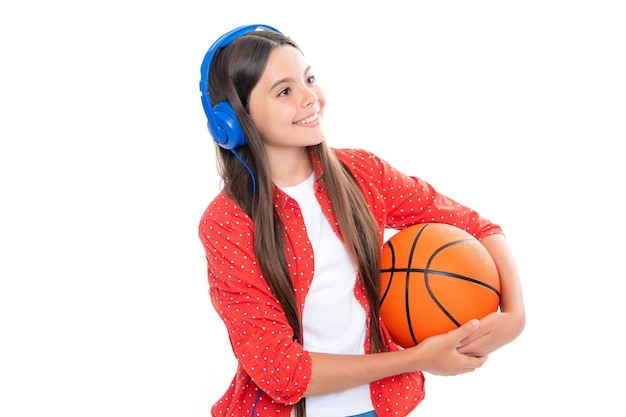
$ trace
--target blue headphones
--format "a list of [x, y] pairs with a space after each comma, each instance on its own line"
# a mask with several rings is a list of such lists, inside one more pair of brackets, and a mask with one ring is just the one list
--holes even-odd
[[264, 29], [280, 33], [278, 30], [270, 26], [260, 24], [258, 25], [248, 25], [237, 28], [223, 35], [210, 47], [205, 56], [201, 68], [201, 74], [200, 87], [202, 104], [208, 121], [207, 126], [215, 142], [221, 147], [228, 150], [232, 150], [247, 143], [246, 138], [230, 103], [225, 101], [220, 102], [212, 106], [208, 90], [209, 85], [208, 81], [210, 65], [217, 50], [226, 46], [241, 36], [258, 29]]

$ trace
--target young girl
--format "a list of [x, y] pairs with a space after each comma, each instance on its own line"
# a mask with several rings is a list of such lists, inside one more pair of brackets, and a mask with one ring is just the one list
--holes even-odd
[[[439, 375], [454, 375], [470, 372], [481, 366], [492, 352], [515, 339], [524, 330], [525, 314], [517, 269], [500, 227], [472, 210], [437, 192], [430, 184], [417, 177], [406, 175], [367, 150], [330, 148], [321, 129], [326, 98], [297, 44], [272, 27], [259, 25], [238, 28], [219, 38], [207, 53], [202, 67], [201, 92], [210, 130], [217, 144], [218, 168], [224, 187], [209, 205], [201, 219], [198, 231], [206, 252], [211, 301], [225, 324], [239, 368], [228, 390], [212, 408], [212, 416], [295, 416], [300, 417], [407, 416], [424, 397], [424, 372]], [[480, 239], [496, 263], [501, 279], [501, 309], [479, 321], [474, 319], [451, 332], [426, 339], [413, 348], [401, 349], [392, 341], [379, 315], [379, 290], [380, 260], [385, 228], [401, 229], [424, 221], [454, 224]]]

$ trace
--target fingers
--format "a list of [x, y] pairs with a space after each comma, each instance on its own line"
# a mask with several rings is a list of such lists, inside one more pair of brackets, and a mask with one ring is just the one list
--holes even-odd
[[431, 337], [426, 339], [416, 346], [417, 350], [421, 353], [421, 357], [424, 363], [421, 369], [436, 375], [449, 376], [472, 372], [483, 365], [487, 359], [487, 356], [480, 357], [476, 357], [459, 352], [458, 347], [464, 339], [476, 332], [481, 323], [476, 319], [472, 319], [461, 326], [445, 334]]
[[479, 368], [487, 361], [488, 357], [488, 356], [475, 357], [473, 356], [466, 356], [469, 360], [468, 367], [467, 366], [468, 372], [471, 372]]
[[468, 337], [476, 331], [479, 327], [480, 323], [478, 319], [471, 319], [458, 328], [451, 331], [450, 333], [455, 332], [458, 339], [458, 346], [460, 346], [463, 340]]
[[477, 356], [467, 355], [463, 353], [458, 349], [463, 343], [463, 341], [476, 332], [481, 323], [476, 319], [472, 319], [454, 331], [457, 331], [457, 352], [463, 355], [464, 359], [466, 362], [460, 373], [467, 373], [472, 372], [481, 367], [486, 361], [488, 357], [486, 356]]

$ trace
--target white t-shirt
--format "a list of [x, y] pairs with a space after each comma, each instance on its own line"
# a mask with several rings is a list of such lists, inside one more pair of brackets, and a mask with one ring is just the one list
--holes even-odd
[[[314, 177], [312, 174], [306, 181], [295, 186], [280, 188], [298, 202], [314, 252], [314, 277], [306, 299], [303, 314], [303, 334], [304, 348], [311, 352], [342, 354], [364, 354], [364, 344], [367, 327], [365, 311], [354, 295], [357, 270], [342, 242], [335, 234], [316, 199], [314, 189]], [[360, 414], [374, 409], [371, 401], [369, 384], [344, 391], [327, 395], [311, 396], [306, 397], [307, 417], [340, 417]]]

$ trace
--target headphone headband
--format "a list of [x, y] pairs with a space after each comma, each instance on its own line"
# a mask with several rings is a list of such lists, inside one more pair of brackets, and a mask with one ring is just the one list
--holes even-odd
[[236, 39], [250, 32], [260, 29], [265, 29], [280, 33], [277, 29], [267, 25], [260, 24], [258, 25], [247, 25], [239, 27], [223, 35], [214, 42], [205, 55], [201, 67], [200, 92], [208, 92], [208, 78], [210, 65], [214, 56], [218, 49], [222, 48], [228, 45]]

